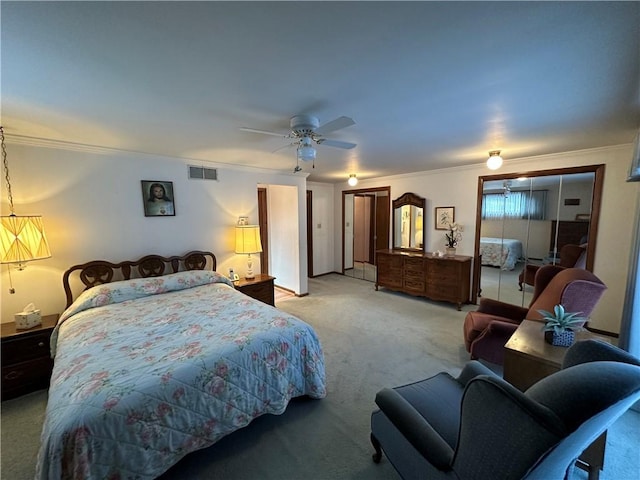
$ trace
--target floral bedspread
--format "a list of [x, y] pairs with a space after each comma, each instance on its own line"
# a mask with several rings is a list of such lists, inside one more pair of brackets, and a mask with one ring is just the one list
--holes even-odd
[[521, 259], [523, 251], [521, 241], [513, 239], [492, 238], [488, 237], [481, 237], [480, 242], [480, 254], [482, 257], [482, 265], [487, 265], [499, 267], [503, 270], [513, 270], [517, 262]]
[[225, 278], [214, 272], [198, 271], [180, 273], [154, 278], [117, 282], [92, 288], [83, 293], [62, 315], [52, 337], [55, 359], [37, 466], [36, 479], [151, 479], [157, 477], [190, 452], [206, 447], [265, 413], [282, 414], [291, 398], [303, 395], [321, 399], [326, 395], [323, 351], [311, 326], [292, 316], [253, 299], [233, 289]]

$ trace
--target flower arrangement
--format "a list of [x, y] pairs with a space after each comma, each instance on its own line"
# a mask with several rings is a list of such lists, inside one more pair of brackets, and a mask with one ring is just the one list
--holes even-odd
[[445, 235], [446, 239], [446, 246], [449, 248], [455, 248], [462, 238], [462, 233], [463, 229], [462, 225], [455, 223], [448, 223], [448, 231]]

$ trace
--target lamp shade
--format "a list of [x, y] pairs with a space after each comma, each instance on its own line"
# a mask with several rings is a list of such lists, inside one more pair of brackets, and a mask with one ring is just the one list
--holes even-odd
[[0, 263], [13, 263], [22, 264], [28, 261], [49, 258], [51, 255], [44, 231], [43, 221], [41, 216], [18, 216], [13, 214], [8, 216], [2, 216], [0, 224]]
[[315, 160], [316, 156], [316, 151], [314, 147], [310, 146], [300, 146], [302, 147], [298, 147], [297, 152], [298, 159], [302, 161], [306, 161]]
[[259, 225], [245, 225], [243, 226], [236, 226], [236, 240], [235, 253], [242, 254], [249, 254], [262, 252]]

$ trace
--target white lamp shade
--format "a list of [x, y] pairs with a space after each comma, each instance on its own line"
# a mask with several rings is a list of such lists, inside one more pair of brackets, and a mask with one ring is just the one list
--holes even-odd
[[243, 226], [236, 226], [236, 241], [235, 252], [239, 254], [250, 254], [262, 252], [259, 225], [245, 225]]
[[310, 146], [302, 146], [297, 149], [297, 153], [298, 157], [301, 161], [307, 161], [314, 160], [316, 157], [316, 151], [314, 147]]
[[358, 182], [358, 180], [355, 174], [352, 174], [349, 176], [348, 183], [351, 186], [356, 186]]
[[11, 215], [1, 217], [0, 228], [0, 263], [13, 263], [22, 264], [28, 261], [49, 258], [51, 255], [47, 240], [45, 235], [43, 223], [41, 216], [23, 216]]

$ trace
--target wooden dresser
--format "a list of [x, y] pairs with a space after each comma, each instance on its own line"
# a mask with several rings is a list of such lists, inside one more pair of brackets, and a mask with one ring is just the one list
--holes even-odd
[[413, 295], [425, 297], [433, 300], [446, 301], [457, 304], [460, 311], [462, 303], [469, 303], [471, 267], [472, 257], [458, 255], [451, 257], [438, 257], [420, 252], [410, 252], [398, 250], [378, 250], [376, 254], [377, 274], [376, 291], [379, 286]]

